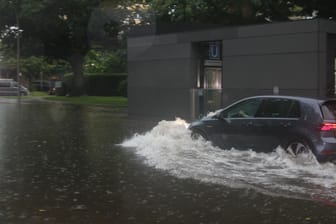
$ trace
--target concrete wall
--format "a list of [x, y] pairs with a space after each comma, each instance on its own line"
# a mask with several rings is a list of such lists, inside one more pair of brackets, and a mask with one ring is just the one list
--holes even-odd
[[279, 86], [280, 94], [289, 95], [314, 96], [325, 96], [328, 79], [326, 77], [328, 60], [327, 55], [328, 49], [327, 38], [329, 33], [336, 33], [336, 23], [323, 20], [308, 20], [304, 21], [236, 27], [228, 27], [169, 34], [132, 37], [128, 39], [129, 98], [129, 113], [135, 115], [157, 116], [168, 118], [174, 118], [175, 116], [186, 117], [190, 116], [194, 108], [192, 104], [191, 89], [196, 88], [196, 83], [199, 59], [194, 49], [200, 41], [222, 40], [223, 70], [223, 106], [241, 97], [264, 94], [272, 94], [273, 86]]
[[[229, 40], [223, 40], [223, 69], [224, 73], [223, 94], [224, 105], [228, 104], [236, 99], [251, 95], [266, 94], [271, 94], [273, 85], [280, 87], [280, 94], [319, 97], [323, 97], [330, 96], [327, 89], [331, 82], [334, 82], [331, 52], [335, 52], [336, 38], [331, 38], [336, 32], [336, 23], [331, 21], [323, 20], [310, 20], [285, 23], [256, 25], [257, 26], [238, 27], [238, 34], [237, 38]], [[238, 80], [245, 80], [238, 85]]]
[[[303, 31], [300, 23], [290, 25], [298, 25], [290, 27], [285, 31], [280, 29], [283, 24], [268, 27], [262, 26], [263, 30], [258, 25], [255, 29], [247, 28], [240, 28], [238, 38], [229, 40], [223, 40], [223, 82], [224, 100], [231, 101], [241, 97], [262, 94], [272, 94], [274, 85], [280, 87], [280, 94], [288, 95], [319, 96], [319, 85], [320, 51], [319, 36], [316, 30], [317, 26], [313, 24]], [[251, 33], [246, 31], [251, 29]], [[295, 30], [296, 33], [290, 32]], [[297, 32], [301, 29], [301, 33]], [[256, 32], [259, 28], [260, 32]]]
[[129, 100], [129, 113], [132, 115], [141, 115], [173, 118], [176, 116], [186, 116], [190, 115], [190, 89], [196, 78], [193, 74], [195, 74], [195, 61], [192, 57], [192, 52], [191, 43], [177, 43], [177, 35], [165, 35], [161, 37], [142, 37], [129, 39], [128, 44], [128, 66], [129, 78], [128, 82]]

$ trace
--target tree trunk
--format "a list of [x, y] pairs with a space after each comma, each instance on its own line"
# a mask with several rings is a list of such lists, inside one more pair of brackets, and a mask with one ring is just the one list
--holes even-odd
[[74, 53], [70, 56], [69, 61], [72, 67], [73, 75], [73, 79], [70, 88], [69, 95], [72, 96], [80, 96], [84, 94], [85, 94], [84, 85], [84, 78], [83, 69], [84, 59], [84, 55], [80, 53]]

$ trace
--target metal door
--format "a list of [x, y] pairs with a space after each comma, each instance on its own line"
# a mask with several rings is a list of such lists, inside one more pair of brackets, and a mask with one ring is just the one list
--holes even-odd
[[214, 111], [220, 108], [221, 107], [222, 95], [222, 68], [214, 67], [208, 67], [204, 68], [204, 82], [203, 86], [204, 86], [203, 107], [203, 112], [206, 113]]

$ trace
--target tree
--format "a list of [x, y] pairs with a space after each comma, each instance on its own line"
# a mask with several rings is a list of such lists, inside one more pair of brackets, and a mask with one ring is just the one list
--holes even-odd
[[31, 11], [31, 19], [34, 24], [40, 24], [36, 29], [36, 38], [40, 38], [44, 46], [44, 55], [50, 58], [59, 58], [68, 60], [72, 68], [74, 75], [74, 82], [71, 89], [72, 90], [71, 95], [82, 95], [84, 83], [83, 76], [83, 68], [84, 58], [89, 49], [87, 30], [88, 25], [91, 14], [94, 8], [98, 6], [100, 2], [99, 0], [62, 0], [56, 1], [52, 0], [48, 0], [41, 3], [38, 1], [41, 5], [41, 10], [35, 11]]
[[150, 3], [152, 9], [156, 15], [158, 21], [173, 22], [195, 23], [216, 24], [224, 24], [228, 25], [241, 23], [239, 24], [255, 23], [260, 19], [259, 16], [258, 11], [262, 3], [261, 0], [191, 0], [151, 0]]
[[87, 55], [85, 59], [84, 67], [84, 71], [88, 73], [122, 73], [126, 71], [126, 56], [127, 55], [123, 54], [123, 50], [106, 51], [96, 50], [90, 50]]
[[153, 12], [155, 13], [157, 21], [172, 22], [197, 23], [214, 24], [235, 25], [283, 21], [294, 19], [305, 19], [317, 17], [319, 18], [336, 19], [336, 1], [332, 0], [150, 0], [150, 5]]
[[[42, 1], [38, 0], [0, 0], [0, 26], [15, 24], [15, 14], [21, 22], [20, 26], [24, 31], [22, 37], [24, 41], [29, 41], [35, 43], [31, 46], [38, 46], [42, 54], [49, 58], [55, 58], [67, 60], [71, 65], [74, 75], [74, 80], [71, 93], [73, 95], [79, 95], [83, 94], [83, 65], [85, 56], [89, 50], [88, 27], [92, 12], [102, 3], [102, 0], [46, 0]], [[109, 3], [115, 6], [122, 1], [116, 0], [110, 0]], [[13, 42], [8, 41], [6, 46], [16, 46]], [[28, 54], [38, 50], [30, 49]]]
[[[46, 79], [52, 75], [58, 74], [58, 71], [61, 67], [64, 72], [69, 71], [69, 65], [66, 61], [60, 60], [51, 60], [46, 58], [42, 56], [31, 56], [29, 57], [25, 57], [20, 60], [20, 66], [22, 74], [23, 79], [30, 82], [35, 79], [40, 79], [42, 73], [44, 78]], [[1, 60], [1, 64], [5, 69], [7, 74], [12, 75], [16, 73], [17, 61], [15, 57], [9, 57], [7, 56]]]
[[297, 14], [301, 16], [313, 18], [315, 17], [328, 19], [332, 20], [336, 20], [336, 1], [332, 0], [294, 0], [293, 2], [298, 6], [300, 10], [298, 10]]

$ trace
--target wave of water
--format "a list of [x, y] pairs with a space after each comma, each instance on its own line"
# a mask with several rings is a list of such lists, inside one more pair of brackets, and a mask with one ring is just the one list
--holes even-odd
[[184, 120], [178, 119], [174, 121], [162, 121], [149, 132], [142, 134], [136, 134], [130, 139], [124, 141], [121, 145], [124, 147], [129, 147], [134, 149], [136, 154], [144, 158], [144, 162], [148, 165], [165, 171], [179, 178], [192, 178], [204, 182], [218, 184], [236, 188], [246, 187], [253, 188], [265, 193], [284, 196], [317, 200], [336, 206], [336, 165], [329, 163], [323, 164], [319, 164], [316, 160], [307, 158], [295, 158], [285, 152], [280, 147], [269, 153], [257, 153], [251, 150], [245, 151], [241, 151], [233, 149], [225, 150], [212, 146], [210, 142], [207, 142], [201, 139], [193, 140], [190, 136], [188, 125]]

